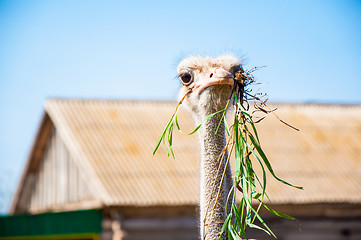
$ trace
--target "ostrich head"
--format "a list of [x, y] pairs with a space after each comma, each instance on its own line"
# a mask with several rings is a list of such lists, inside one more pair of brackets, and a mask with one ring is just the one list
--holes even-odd
[[241, 68], [241, 64], [240, 60], [232, 56], [227, 55], [215, 58], [191, 57], [187, 58], [180, 62], [177, 69], [179, 78], [182, 84], [180, 91], [179, 96], [183, 96], [190, 89], [192, 89], [184, 101], [185, 105], [198, 117], [203, 117], [209, 114], [220, 110], [224, 108], [231, 96], [234, 83], [234, 74]]

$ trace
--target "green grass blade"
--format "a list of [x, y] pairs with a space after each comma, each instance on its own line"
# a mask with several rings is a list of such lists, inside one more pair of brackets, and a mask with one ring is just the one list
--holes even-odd
[[222, 235], [224, 231], [228, 228], [228, 226], [230, 223], [230, 221], [232, 217], [232, 213], [228, 214], [228, 215], [222, 227], [219, 238], [217, 239], [220, 240], [222, 239]]
[[165, 140], [164, 140], [168, 129], [171, 124], [173, 120], [172, 117], [168, 122], [162, 133], [160, 138], [159, 139], [157, 144], [153, 152], [153, 158], [158, 149], [162, 141], [163, 141], [164, 145], [165, 144]]
[[280, 217], [292, 220], [295, 220], [295, 218], [291, 216], [284, 214], [281, 213], [271, 208], [264, 204], [263, 205], [264, 207], [271, 212], [276, 215]]
[[250, 223], [251, 224], [247, 224], [252, 228], [253, 228], [261, 230], [265, 232], [269, 235], [271, 235], [270, 232], [265, 229], [254, 224]]
[[230, 133], [228, 124], [226, 118], [224, 118], [224, 122], [227, 134], [228, 136], [232, 135]]
[[177, 128], [180, 132], [182, 132], [179, 124], [177, 114], [175, 114], [175, 121]]
[[240, 217], [241, 221], [241, 225], [243, 225], [244, 213], [245, 204], [245, 200], [242, 198], [240, 206], [241, 208], [241, 219]]
[[254, 199], [258, 199], [261, 195], [261, 193], [257, 193], [253, 198]]
[[261, 207], [263, 203], [261, 200], [260, 203], [257, 208], [256, 213], [252, 221], [252, 223], [254, 223], [256, 216], [256, 214], [258, 214]]
[[260, 142], [256, 128], [254, 124], [253, 120], [250, 122], [254, 133], [256, 137], [258, 143], [260, 143]]
[[[220, 126], [223, 120], [224, 120], [225, 123], [226, 121], [225, 116], [228, 106], [230, 102], [230, 100], [228, 100], [228, 101], [225, 108], [224, 107], [221, 119], [218, 124], [215, 134], [217, 134]], [[226, 126], [226, 123], [225, 124]]]
[[200, 124], [190, 133], [187, 135], [191, 135], [198, 131], [198, 129], [202, 126], [204, 122], [208, 120], [208, 119], [221, 112], [225, 110], [223, 109], [221, 110], [211, 114], [204, 118], [204, 120], [200, 123], [202, 124]]
[[261, 185], [262, 189], [262, 199], [265, 194], [266, 184], [266, 175], [265, 170], [263, 166], [262, 162], [260, 158], [253, 149], [245, 140], [243, 137], [242, 138], [245, 143], [245, 144], [247, 147], [253, 154], [256, 158], [257, 160], [260, 164], [262, 169], [263, 175], [263, 185]]
[[236, 240], [242, 240], [242, 239], [235, 230], [231, 224], [228, 224], [228, 229], [231, 234], [232, 238]]
[[262, 224], [268, 231], [273, 237], [277, 238], [275, 235], [268, 226], [265, 222], [256, 211], [252, 208], [252, 210], [255, 214], [258, 219]]
[[233, 201], [232, 207], [232, 211], [234, 215], [235, 219], [235, 224], [236, 226], [240, 226], [241, 225], [240, 216], [239, 209], [237, 209], [237, 207], [235, 203]]
[[152, 156], [154, 157], [154, 156], [158, 149], [164, 137], [161, 136], [159, 139], [157, 144], [153, 152]]
[[174, 153], [172, 149], [173, 141], [173, 134], [174, 122], [174, 118], [172, 122], [172, 123], [169, 128], [168, 133], [168, 145], [169, 143], [168, 152], [168, 158], [171, 154], [173, 158], [175, 158]]

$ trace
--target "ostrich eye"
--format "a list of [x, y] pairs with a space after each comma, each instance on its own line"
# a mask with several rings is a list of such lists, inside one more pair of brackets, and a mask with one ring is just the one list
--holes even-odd
[[182, 84], [186, 86], [192, 83], [193, 82], [193, 78], [191, 74], [187, 73], [183, 73], [179, 75], [180, 81], [181, 79]]

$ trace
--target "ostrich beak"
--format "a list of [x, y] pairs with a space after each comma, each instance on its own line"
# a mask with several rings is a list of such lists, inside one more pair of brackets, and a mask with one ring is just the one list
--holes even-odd
[[191, 88], [198, 91], [198, 95], [199, 94], [205, 89], [208, 87], [215, 85], [230, 85], [233, 89], [234, 83], [234, 76], [229, 72], [222, 68], [217, 67], [213, 69], [209, 76], [209, 79], [201, 80], [193, 83], [190, 87]]

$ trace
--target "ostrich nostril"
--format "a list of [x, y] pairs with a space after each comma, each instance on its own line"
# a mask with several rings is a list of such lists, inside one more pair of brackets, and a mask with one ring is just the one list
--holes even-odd
[[211, 73], [209, 77], [212, 78], [213, 77], [213, 73]]

